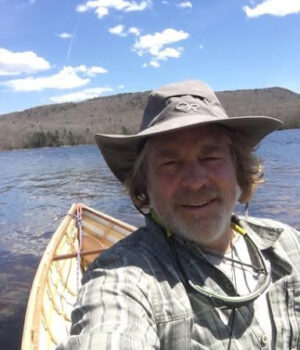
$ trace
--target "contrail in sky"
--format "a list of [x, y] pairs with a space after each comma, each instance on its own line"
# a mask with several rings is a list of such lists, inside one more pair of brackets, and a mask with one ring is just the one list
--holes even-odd
[[64, 66], [66, 66], [69, 60], [72, 50], [73, 42], [76, 35], [78, 24], [76, 24], [72, 33], [72, 34], [69, 45], [65, 60]]

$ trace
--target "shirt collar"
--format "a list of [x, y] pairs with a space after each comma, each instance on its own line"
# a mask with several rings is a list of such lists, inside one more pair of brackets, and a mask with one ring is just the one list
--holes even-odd
[[243, 228], [249, 235], [253, 240], [257, 246], [261, 250], [265, 250], [273, 246], [280, 236], [284, 229], [280, 227], [272, 227], [266, 224], [264, 224], [260, 221], [256, 219], [252, 218], [248, 218], [240, 217], [240, 223]]
[[[283, 231], [283, 227], [273, 227], [267, 224], [262, 222], [263, 221], [252, 217], [246, 219], [245, 217], [239, 217], [241, 227], [246, 231], [260, 250], [265, 250], [273, 246], [280, 236]], [[146, 217], [146, 221], [150, 224], [150, 222], [160, 229], [167, 237], [170, 236], [171, 232], [163, 226], [159, 219], [154, 211], [150, 211], [152, 212]], [[183, 238], [175, 236], [180, 240], [185, 241]], [[187, 243], [191, 243], [188, 240]]]

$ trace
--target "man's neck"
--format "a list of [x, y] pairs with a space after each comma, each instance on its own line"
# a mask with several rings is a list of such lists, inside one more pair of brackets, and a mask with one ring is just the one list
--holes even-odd
[[234, 236], [234, 230], [233, 230], [230, 225], [225, 231], [217, 240], [211, 242], [207, 242], [206, 244], [201, 243], [201, 244], [195, 239], [190, 239], [190, 240], [186, 237], [177, 233], [173, 232], [166, 227], [161, 221], [153, 209], [152, 209], [150, 213], [152, 219], [164, 229], [167, 236], [175, 235], [186, 241], [189, 241], [195, 243], [203, 249], [216, 254], [221, 254], [221, 255], [226, 253], [226, 251], [230, 250], [232, 245], [232, 241]]
[[205, 250], [212, 253], [222, 255], [229, 251], [232, 247], [233, 242], [235, 234], [234, 235], [234, 230], [230, 227], [225, 234], [222, 235], [222, 239], [217, 240], [216, 242], [212, 242], [207, 244], [201, 244], [200, 247]]

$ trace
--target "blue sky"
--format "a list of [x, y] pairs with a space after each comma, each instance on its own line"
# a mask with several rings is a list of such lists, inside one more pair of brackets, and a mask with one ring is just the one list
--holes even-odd
[[95, 97], [120, 93], [149, 90], [168, 83], [191, 78], [206, 81], [214, 90], [227, 90], [281, 86], [300, 93], [300, 0], [91, 0], [0, 0], [0, 114], [46, 104], [82, 100]]

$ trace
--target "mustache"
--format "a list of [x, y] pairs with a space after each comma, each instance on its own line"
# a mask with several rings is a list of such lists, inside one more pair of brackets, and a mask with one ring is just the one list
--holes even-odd
[[178, 202], [182, 204], [198, 204], [202, 202], [207, 202], [214, 199], [222, 197], [221, 196], [220, 191], [217, 189], [213, 187], [209, 186], [205, 186], [200, 189], [196, 191], [188, 190], [186, 189], [182, 191], [177, 193], [174, 198], [176, 202]]

